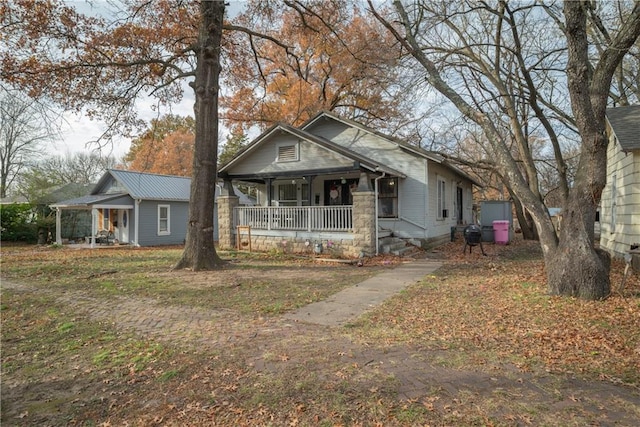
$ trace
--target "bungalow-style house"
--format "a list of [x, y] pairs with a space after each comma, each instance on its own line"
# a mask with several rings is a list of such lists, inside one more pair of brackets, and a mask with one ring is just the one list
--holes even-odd
[[[108, 170], [100, 179], [89, 195], [52, 204], [51, 207], [56, 209], [56, 243], [63, 244], [60, 232], [62, 228], [61, 219], [63, 210], [85, 210], [91, 212], [91, 234], [85, 237], [94, 247], [97, 237], [99, 243], [107, 236], [114, 242], [139, 246], [149, 246], [183, 244], [186, 238], [190, 192], [190, 178], [119, 170]], [[241, 204], [251, 204], [250, 200], [243, 194], [236, 191], [242, 197]], [[216, 192], [221, 191], [218, 185]]]
[[[355, 256], [378, 253], [382, 239], [394, 236], [422, 246], [450, 239], [452, 226], [472, 223], [472, 185], [480, 185], [466, 174], [450, 164], [441, 156], [380, 133], [363, 125], [323, 111], [298, 128], [279, 123], [263, 133], [219, 169], [219, 177], [229, 183], [247, 183], [256, 187], [258, 203], [252, 207], [239, 207], [232, 199], [220, 219], [220, 246], [236, 246], [238, 232], [247, 239], [250, 231], [252, 247], [262, 251], [277, 248], [299, 252], [320, 248], [340, 255]], [[222, 217], [228, 211], [229, 218]]]
[[600, 212], [600, 246], [610, 252], [612, 256], [622, 258], [631, 249], [631, 245], [640, 243], [640, 105], [609, 108], [606, 113], [607, 125], [607, 133], [609, 140], [607, 152], [607, 181], [602, 194]]

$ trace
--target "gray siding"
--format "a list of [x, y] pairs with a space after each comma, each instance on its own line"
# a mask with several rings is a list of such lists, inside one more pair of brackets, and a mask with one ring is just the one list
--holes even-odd
[[103, 202], [98, 203], [97, 205], [102, 206], [123, 206], [121, 205], [133, 206], [134, 204], [134, 200], [128, 195], [124, 195], [124, 196]]
[[[326, 168], [330, 168], [343, 166], [347, 167], [353, 165], [352, 160], [307, 141], [301, 141], [292, 135], [284, 134], [280, 134], [276, 137], [272, 137], [263, 143], [253, 151], [251, 156], [247, 156], [244, 160], [235, 165], [232, 170], [234, 174], [272, 173], [284, 171], [297, 170], [311, 171]], [[299, 161], [276, 162], [278, 144], [295, 144], [299, 142]]]
[[[168, 245], [183, 244], [186, 238], [186, 234], [188, 218], [188, 203], [181, 202], [142, 201], [139, 206], [138, 231], [139, 246], [147, 246]], [[170, 205], [170, 235], [158, 235], [158, 205]]]

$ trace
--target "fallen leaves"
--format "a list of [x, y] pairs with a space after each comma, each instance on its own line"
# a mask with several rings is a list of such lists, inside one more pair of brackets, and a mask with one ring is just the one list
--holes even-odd
[[[549, 371], [574, 372], [595, 376], [602, 374], [636, 384], [640, 383], [640, 305], [638, 301], [640, 286], [637, 282], [626, 289], [624, 296], [613, 295], [605, 301], [586, 301], [563, 297], [554, 297], [547, 294], [544, 268], [537, 242], [526, 242], [519, 240], [507, 246], [486, 245], [487, 258], [477, 254], [462, 254], [457, 242], [438, 247], [438, 255], [446, 260], [443, 268], [370, 314], [379, 342], [407, 342], [440, 349], [444, 348], [455, 349], [467, 356], [460, 363], [476, 363], [482, 366], [481, 359], [500, 360], [505, 358], [525, 370], [540, 365]], [[615, 260], [612, 269], [612, 284], [617, 281], [623, 268]]]

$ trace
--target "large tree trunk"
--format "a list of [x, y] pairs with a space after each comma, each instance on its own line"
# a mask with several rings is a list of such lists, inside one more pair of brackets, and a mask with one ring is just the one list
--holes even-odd
[[224, 12], [224, 0], [202, 1], [200, 6], [201, 18], [198, 41], [196, 77], [193, 86], [196, 98], [194, 109], [196, 125], [194, 154], [190, 196], [189, 218], [185, 248], [181, 259], [174, 268], [190, 268], [195, 271], [215, 269], [224, 263], [216, 253], [213, 240], [214, 202], [217, 167], [218, 129], [218, 98], [220, 65], [220, 52]]
[[595, 248], [594, 224], [602, 190], [606, 182], [606, 154], [607, 140], [604, 134], [604, 122], [600, 125], [603, 131], [583, 135], [582, 152], [577, 174], [566, 205], [563, 211], [562, 225], [557, 248], [546, 261], [549, 290], [551, 294], [573, 296], [588, 299], [602, 299], [610, 294], [610, 281], [609, 274], [611, 261], [609, 253]]

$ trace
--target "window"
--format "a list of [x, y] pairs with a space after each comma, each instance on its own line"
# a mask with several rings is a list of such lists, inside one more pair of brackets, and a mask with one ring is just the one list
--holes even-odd
[[287, 162], [298, 161], [299, 157], [298, 144], [281, 144], [277, 146], [277, 155], [276, 162]]
[[170, 235], [170, 205], [158, 205], [158, 235]]
[[104, 208], [106, 209], [103, 209], [103, 220], [102, 229], [105, 230], [110, 230], [110, 225], [109, 214], [110, 212], [108, 208]]
[[446, 208], [446, 182], [442, 177], [437, 177], [437, 219], [443, 220], [448, 217], [448, 211]]
[[285, 184], [284, 183], [277, 186], [277, 201], [279, 206], [304, 206], [308, 205], [309, 186], [307, 183]]
[[398, 182], [397, 178], [384, 178], [379, 180], [378, 187], [378, 216], [385, 218], [398, 218]]

